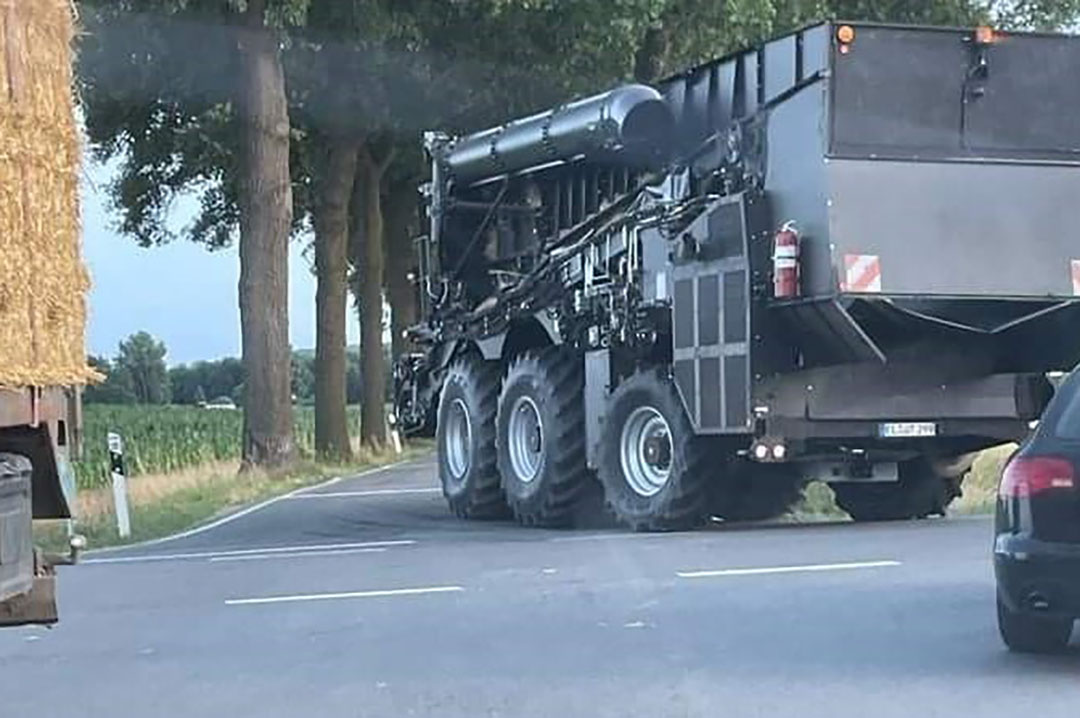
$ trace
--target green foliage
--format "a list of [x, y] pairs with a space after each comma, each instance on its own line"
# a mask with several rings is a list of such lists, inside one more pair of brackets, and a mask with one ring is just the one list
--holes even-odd
[[141, 330], [120, 343], [117, 356], [111, 361], [104, 357], [88, 356], [88, 363], [107, 378], [102, 384], [87, 386], [82, 399], [88, 404], [100, 403], [105, 404], [165, 404], [170, 398], [170, 377], [165, 364], [166, 346], [146, 332]]
[[[177, 238], [167, 221], [174, 199], [188, 193], [197, 195], [202, 211], [178, 234], [215, 248], [231, 244], [238, 222], [240, 124], [235, 121], [241, 25], [237, 17], [253, 3], [248, 0], [83, 0], [79, 5], [83, 33], [78, 54], [78, 82], [90, 150], [98, 161], [120, 160], [118, 173], [108, 188], [113, 210], [119, 215], [118, 229], [146, 247]], [[266, 0], [265, 22], [271, 27], [287, 28], [304, 22], [310, 0]]]
[[165, 360], [167, 350], [163, 342], [156, 340], [147, 332], [139, 331], [120, 343], [118, 354], [114, 362], [115, 368], [128, 376], [136, 403], [147, 404], [161, 404], [169, 401], [169, 383]]
[[[213, 461], [240, 459], [241, 452], [242, 412], [232, 410], [219, 410], [177, 406], [115, 406], [98, 404], [84, 406], [83, 458], [74, 464], [80, 488], [93, 488], [107, 485], [109, 481], [109, 463], [105, 436], [111, 431], [120, 433], [124, 440], [126, 466], [129, 476], [151, 473], [164, 473], [201, 465]], [[296, 408], [294, 412], [295, 436], [301, 456], [310, 458], [314, 453], [314, 412], [309, 408]], [[350, 406], [349, 420], [354, 426], [359, 422], [359, 411]]]
[[230, 357], [213, 361], [200, 361], [189, 364], [176, 366], [169, 369], [169, 379], [172, 390], [172, 401], [177, 404], [193, 404], [223, 396], [233, 397], [237, 388], [243, 384], [245, 373], [242, 362], [238, 359]]
[[314, 362], [313, 358], [294, 352], [292, 359], [291, 388], [294, 401], [306, 404], [313, 402], [315, 381], [314, 372]]
[[988, 4], [988, 13], [996, 25], [1005, 28], [1051, 31], [1074, 27], [1080, 14], [1080, 0], [991, 0]]
[[116, 366], [107, 358], [90, 355], [88, 359], [89, 365], [97, 371], [105, 376], [105, 381], [98, 384], [87, 385], [83, 393], [83, 399], [85, 403], [120, 404], [135, 404], [135, 395], [132, 389], [130, 375], [121, 367]]

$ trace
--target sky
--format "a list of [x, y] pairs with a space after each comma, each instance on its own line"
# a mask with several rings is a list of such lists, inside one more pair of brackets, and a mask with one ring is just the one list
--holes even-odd
[[[184, 240], [153, 248], [141, 248], [130, 238], [115, 231], [117, 216], [111, 212], [105, 190], [110, 176], [110, 167], [95, 166], [87, 157], [82, 185], [83, 253], [91, 275], [87, 336], [88, 351], [94, 355], [115, 356], [119, 341], [143, 329], [166, 343], [169, 365], [240, 355], [240, 332], [237, 290], [240, 266], [235, 246], [214, 252]], [[314, 348], [315, 334], [314, 308], [315, 284], [310, 261], [303, 253], [309, 237], [290, 242], [290, 340], [295, 349]], [[191, 219], [193, 202], [179, 201], [170, 216], [170, 225], [183, 226]], [[359, 331], [355, 313], [349, 313], [348, 342], [356, 344]]]

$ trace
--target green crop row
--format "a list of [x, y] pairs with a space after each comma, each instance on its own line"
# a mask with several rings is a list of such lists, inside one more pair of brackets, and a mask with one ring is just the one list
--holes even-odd
[[[200, 465], [211, 461], [240, 459], [241, 450], [242, 412], [233, 410], [219, 410], [185, 406], [145, 406], [91, 404], [84, 407], [83, 456], [74, 464], [79, 488], [101, 487], [108, 484], [110, 475], [107, 436], [109, 432], [119, 433], [123, 437], [127, 474], [131, 476], [148, 473], [164, 473]], [[295, 438], [301, 456], [310, 457], [314, 450], [314, 410], [310, 407], [294, 407]], [[349, 407], [350, 426], [358, 427], [358, 407]]]

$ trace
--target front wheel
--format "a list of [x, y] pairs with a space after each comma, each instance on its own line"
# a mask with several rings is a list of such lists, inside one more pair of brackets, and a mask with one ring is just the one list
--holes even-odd
[[436, 435], [438, 454], [438, 471], [444, 495], [453, 513], [462, 518], [503, 518], [509, 513], [499, 484], [495, 452], [495, 416], [500, 382], [498, 365], [468, 356], [457, 361], [450, 367], [441, 392], [438, 413]]
[[672, 381], [656, 371], [636, 373], [620, 385], [611, 397], [601, 442], [599, 475], [604, 488], [606, 501], [618, 519], [636, 530], [654, 531], [687, 529], [702, 524], [708, 517], [707, 482], [711, 452], [705, 440], [696, 436]]
[[1074, 621], [1069, 618], [1041, 616], [1014, 611], [1007, 606], [999, 596], [997, 600], [997, 611], [999, 631], [1005, 644], [1011, 651], [1023, 653], [1057, 653], [1063, 651], [1068, 643], [1073, 629]]

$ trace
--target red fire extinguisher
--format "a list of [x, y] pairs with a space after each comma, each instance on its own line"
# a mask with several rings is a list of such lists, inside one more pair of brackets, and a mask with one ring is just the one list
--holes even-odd
[[799, 296], [800, 292], [799, 279], [799, 237], [798, 232], [793, 221], [787, 221], [774, 236], [773, 270], [774, 298], [791, 298]]

